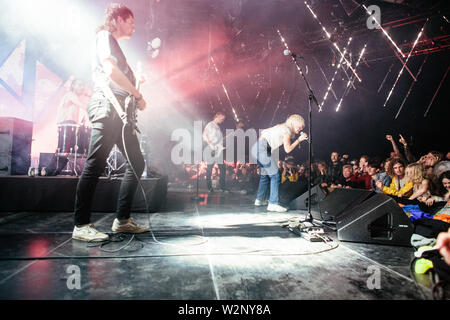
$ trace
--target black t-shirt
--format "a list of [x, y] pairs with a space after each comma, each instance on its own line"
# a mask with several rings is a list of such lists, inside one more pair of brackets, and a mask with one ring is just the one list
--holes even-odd
[[100, 83], [105, 81], [108, 83], [114, 94], [125, 97], [128, 96], [128, 92], [124, 91], [113, 82], [106, 75], [101, 62], [106, 58], [110, 58], [116, 61], [119, 68], [134, 86], [136, 82], [136, 79], [133, 72], [128, 64], [124, 54], [117, 41], [110, 32], [103, 30], [97, 33], [96, 38], [95, 54], [93, 61], [93, 69], [94, 91], [96, 92], [101, 91], [101, 87]]
[[331, 183], [338, 184], [342, 176], [342, 164], [339, 163], [337, 164], [330, 163], [328, 169], [328, 173], [329, 179]]

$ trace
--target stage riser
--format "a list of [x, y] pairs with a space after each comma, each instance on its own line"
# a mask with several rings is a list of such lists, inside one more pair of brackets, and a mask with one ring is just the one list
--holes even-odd
[[[74, 208], [75, 194], [78, 178], [68, 177], [12, 177], [0, 177], [0, 211], [5, 212], [18, 212], [22, 211], [39, 212], [73, 212]], [[111, 180], [100, 178], [95, 192], [92, 212], [115, 212], [120, 184], [120, 179]], [[149, 206], [150, 212], [155, 212], [159, 211], [165, 201], [167, 193], [167, 177], [158, 178], [141, 179]], [[133, 203], [132, 212], [146, 212], [145, 208], [144, 199], [141, 189], [138, 187]]]

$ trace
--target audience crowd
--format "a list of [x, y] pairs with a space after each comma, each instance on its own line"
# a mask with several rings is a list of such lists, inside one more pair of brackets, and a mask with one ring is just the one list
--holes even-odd
[[[400, 204], [417, 204], [425, 212], [435, 214], [439, 211], [440, 215], [434, 217], [450, 223], [450, 151], [446, 155], [438, 151], [431, 151], [419, 157], [415, 157], [401, 134], [399, 141], [402, 146], [400, 149], [392, 135], [386, 135], [386, 140], [391, 144], [393, 149], [388, 158], [372, 157], [364, 154], [358, 158], [352, 158], [347, 154], [340, 155], [337, 151], [331, 152], [329, 159], [315, 161], [309, 167], [307, 163], [297, 163], [293, 157], [289, 156], [279, 162], [279, 169], [281, 173], [280, 190], [280, 201], [282, 205], [288, 205], [290, 201], [304, 192], [310, 180], [312, 186], [319, 186], [324, 193], [328, 194], [337, 188], [352, 188], [365, 189], [391, 196]], [[238, 163], [225, 163], [226, 177], [226, 190], [218, 190], [219, 168], [217, 164], [213, 169], [212, 180], [213, 188], [218, 191], [231, 191], [246, 194], [254, 194], [258, 187], [260, 170], [256, 164]], [[198, 165], [184, 165], [182, 171], [170, 177], [171, 183], [190, 188], [195, 188], [198, 173], [200, 184], [204, 183], [206, 171], [206, 162]]]

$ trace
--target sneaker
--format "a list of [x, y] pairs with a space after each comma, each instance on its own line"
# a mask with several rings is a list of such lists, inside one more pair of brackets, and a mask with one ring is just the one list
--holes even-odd
[[99, 232], [100, 231], [96, 230], [93, 224], [90, 224], [82, 226], [79, 227], [75, 226], [73, 231], [72, 238], [77, 240], [84, 241], [91, 241], [98, 242], [105, 241], [109, 239], [109, 237], [107, 234]]
[[112, 227], [112, 231], [118, 233], [133, 233], [133, 234], [149, 232], [149, 228], [144, 226], [141, 226], [134, 222], [133, 218], [129, 218], [128, 220], [121, 222], [116, 218], [113, 223]]
[[288, 209], [277, 204], [269, 204], [267, 208], [268, 211], [279, 212], [284, 212], [288, 211]]
[[214, 189], [213, 188], [209, 188], [209, 192], [212, 193], [214, 193]]
[[268, 200], [260, 200], [256, 199], [254, 203], [255, 206], [263, 206], [268, 205]]

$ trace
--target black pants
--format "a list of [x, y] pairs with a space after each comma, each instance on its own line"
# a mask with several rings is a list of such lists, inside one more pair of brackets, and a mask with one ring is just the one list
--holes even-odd
[[[93, 126], [87, 159], [81, 176], [77, 186], [75, 204], [75, 225], [82, 225], [90, 223], [92, 201], [99, 177], [105, 171], [106, 161], [115, 143], [126, 159], [124, 147], [122, 141], [122, 122], [115, 113], [112, 117], [106, 119], [94, 124]], [[138, 185], [138, 181], [130, 165], [127, 161], [125, 174], [121, 183], [119, 193], [116, 213], [118, 219], [129, 219], [132, 202]], [[125, 140], [126, 150], [138, 178], [140, 178], [144, 170], [145, 162], [142, 154], [137, 136], [132, 134], [132, 130], [127, 126], [125, 130]]]
[[[225, 165], [223, 164], [217, 164], [219, 168], [220, 172], [219, 181], [220, 187], [221, 189], [225, 189], [225, 180], [226, 172]], [[207, 187], [208, 189], [212, 189], [212, 185], [211, 178], [212, 172], [214, 165], [214, 163], [207, 165], [206, 174], [206, 179]]]

